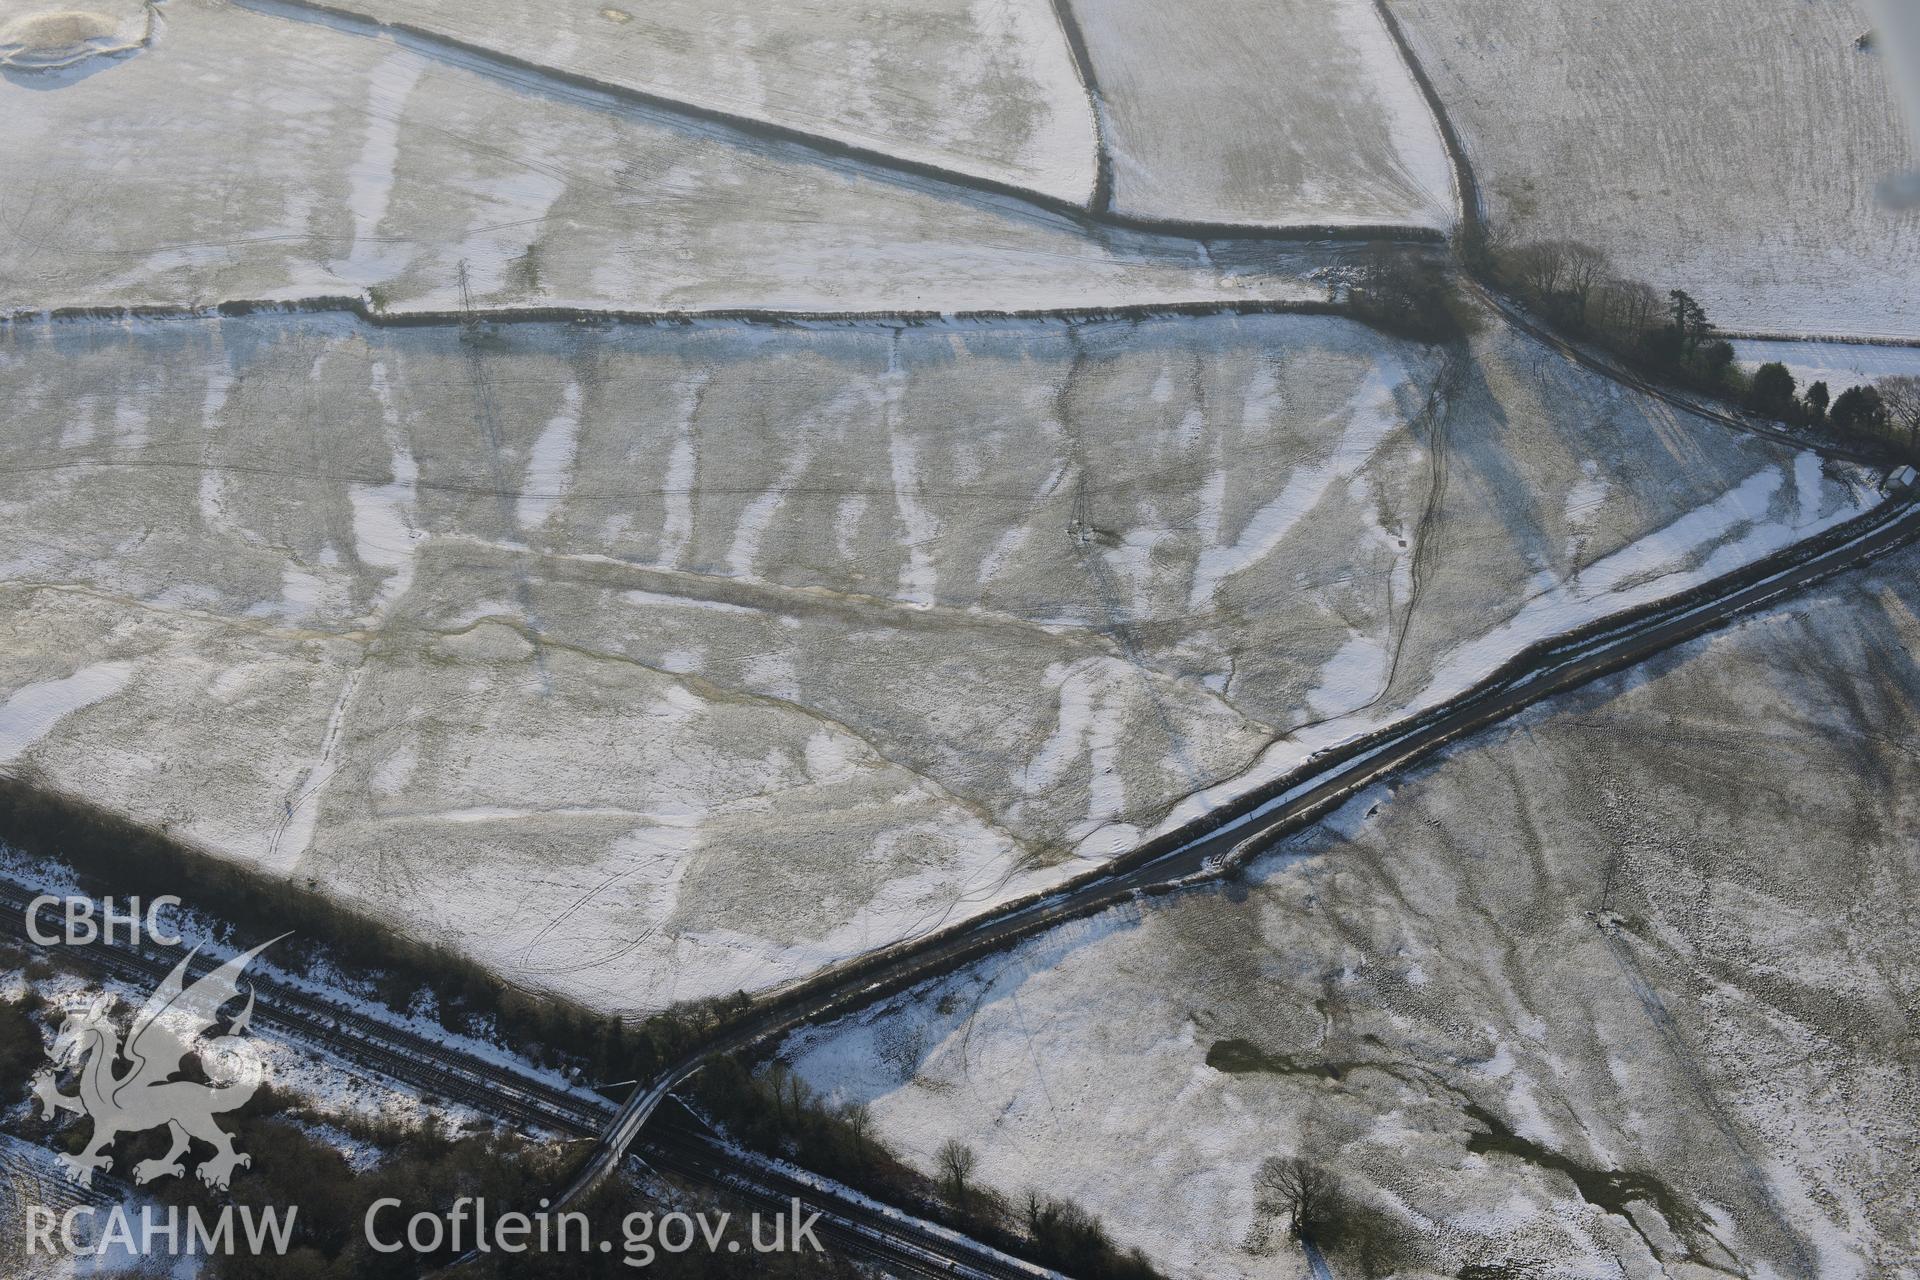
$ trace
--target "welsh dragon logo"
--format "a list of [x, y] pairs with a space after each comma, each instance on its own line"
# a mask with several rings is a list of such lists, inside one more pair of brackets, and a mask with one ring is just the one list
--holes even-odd
[[[227, 1189], [235, 1169], [251, 1166], [251, 1157], [235, 1149], [232, 1138], [218, 1126], [215, 1118], [244, 1106], [264, 1080], [259, 1061], [240, 1037], [251, 1021], [255, 1000], [250, 985], [245, 1006], [220, 1037], [201, 1039], [219, 1020], [219, 1009], [239, 995], [238, 976], [270, 942], [236, 956], [189, 986], [186, 982], [188, 966], [199, 948], [189, 951], [133, 1018], [124, 1047], [110, 1016], [115, 999], [109, 993], [66, 1020], [50, 1053], [54, 1065], [36, 1074], [33, 1090], [48, 1120], [60, 1109], [92, 1118], [94, 1128], [87, 1148], [79, 1155], [61, 1155], [69, 1181], [90, 1186], [95, 1171], [111, 1171], [113, 1160], [107, 1152], [119, 1135], [168, 1127], [172, 1146], [163, 1157], [141, 1161], [132, 1170], [137, 1184], [185, 1174], [182, 1159], [195, 1139], [214, 1148], [215, 1154], [198, 1165], [197, 1175], [208, 1187]], [[77, 1065], [80, 1069], [78, 1096], [59, 1093], [54, 1071]], [[189, 1054], [197, 1054], [211, 1085], [178, 1078]]]

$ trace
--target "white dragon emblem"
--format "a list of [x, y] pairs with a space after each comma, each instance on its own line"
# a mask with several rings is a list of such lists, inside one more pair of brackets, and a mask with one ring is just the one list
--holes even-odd
[[[172, 1146], [163, 1158], [140, 1161], [133, 1170], [136, 1183], [185, 1174], [181, 1159], [194, 1139], [214, 1147], [215, 1154], [198, 1165], [197, 1176], [209, 1187], [226, 1189], [236, 1168], [251, 1167], [251, 1157], [238, 1151], [214, 1118], [244, 1106], [264, 1080], [258, 1059], [239, 1037], [251, 1020], [255, 1001], [250, 987], [246, 1005], [222, 1037], [200, 1039], [216, 1024], [221, 1007], [239, 995], [238, 976], [270, 942], [236, 956], [190, 986], [184, 980], [197, 948], [187, 954], [134, 1016], [124, 1048], [110, 1019], [113, 996], [100, 996], [86, 1013], [68, 1016], [50, 1053], [54, 1066], [37, 1073], [33, 1087], [47, 1120], [59, 1109], [90, 1117], [95, 1124], [88, 1146], [80, 1155], [61, 1155], [70, 1181], [90, 1186], [95, 1170], [110, 1171], [113, 1163], [108, 1151], [118, 1135], [168, 1127]], [[80, 1065], [78, 1096], [59, 1093], [54, 1070]], [[198, 1054], [211, 1085], [178, 1078], [188, 1054]]]

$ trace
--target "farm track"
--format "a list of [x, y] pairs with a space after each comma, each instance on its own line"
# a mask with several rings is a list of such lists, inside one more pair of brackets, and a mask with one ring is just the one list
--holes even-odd
[[756, 1048], [803, 1025], [840, 1018], [1049, 929], [1140, 897], [1168, 893], [1220, 879], [1270, 847], [1326, 816], [1357, 793], [1544, 699], [1630, 667], [1833, 576], [1920, 540], [1920, 507], [1911, 493], [1890, 499], [1861, 516], [1698, 587], [1532, 645], [1465, 693], [1433, 709], [1325, 752], [1300, 768], [1194, 823], [1053, 890], [1011, 902], [983, 917], [845, 963], [766, 1001], [630, 1097], [562, 1199], [563, 1203], [586, 1193], [620, 1161], [666, 1096], [711, 1060]]
[[1874, 455], [1827, 439], [1816, 440], [1787, 428], [1739, 414], [1729, 413], [1688, 395], [1640, 377], [1615, 362], [1557, 333], [1552, 327], [1533, 319], [1519, 304], [1477, 280], [1470, 280], [1470, 287], [1511, 326], [1571, 360], [1611, 380], [1695, 416], [1706, 418], [1736, 431], [1772, 440], [1799, 449], [1815, 449], [1826, 455], [1873, 466], [1884, 460]]
[[[815, 1234], [846, 1255], [884, 1265], [892, 1274], [920, 1277], [974, 1277], [978, 1280], [1028, 1280], [1052, 1274], [901, 1211], [885, 1211], [822, 1180], [804, 1178], [724, 1143], [677, 1101], [660, 1109], [660, 1120], [634, 1154], [648, 1167], [739, 1198], [766, 1214], [786, 1212], [793, 1198], [822, 1215]], [[447, 1099], [492, 1119], [578, 1139], [598, 1136], [616, 1110], [611, 1100], [566, 1090], [261, 973], [247, 976], [259, 994], [253, 1024], [285, 1042], [321, 1050], [419, 1092]], [[151, 986], [165, 978], [185, 952], [155, 948], [97, 945], [59, 949], [62, 961], [104, 978]], [[35, 951], [49, 951], [25, 939], [24, 917], [37, 890], [0, 878], [0, 909], [21, 925], [7, 927]], [[71, 1203], [104, 1203], [113, 1197], [72, 1188]], [[201, 956], [190, 966], [193, 977], [209, 972], [221, 959]], [[48, 913], [42, 929], [57, 932], [58, 921]]]

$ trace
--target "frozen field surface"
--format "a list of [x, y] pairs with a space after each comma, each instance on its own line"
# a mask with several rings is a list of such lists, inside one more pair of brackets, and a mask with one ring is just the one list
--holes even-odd
[[1448, 160], [1434, 120], [1370, 0], [1069, 0], [1084, 30], [1112, 158], [1115, 208], [1141, 216], [1275, 226], [1339, 224], [1449, 227], [1455, 210]]
[[1492, 221], [1520, 239], [1572, 236], [1609, 250], [1616, 268], [1659, 287], [1689, 289], [1723, 327], [1781, 333], [1920, 337], [1920, 209], [1896, 213], [1879, 206], [1872, 192], [1882, 177], [1915, 165], [1920, 149], [1900, 118], [1883, 53], [1855, 47], [1871, 21], [1854, 0], [1632, 0], [1519, 8], [1501, 0], [1389, 0], [1468, 146]]
[[855, 6], [819, 0], [656, 0], [622, 9], [593, 0], [561, 0], [535, 5], [513, 0], [325, 0], [321, 6], [446, 35], [478, 48], [733, 115], [780, 125], [1086, 204], [1095, 175], [1095, 139], [1090, 103], [1049, 0], [880, 0]]
[[1257, 1203], [1253, 1181], [1263, 1159], [1301, 1154], [1336, 1172], [1346, 1188], [1341, 1219], [1375, 1251], [1334, 1250], [1333, 1274], [1887, 1278], [1913, 1276], [1920, 1055], [1910, 1030], [1920, 942], [1920, 724], [1912, 700], [1920, 638], [1920, 554], [1910, 551], [1633, 671], [1549, 703], [1463, 744], [1392, 791], [1378, 787], [1252, 866], [1245, 882], [1119, 910], [1061, 930], [786, 1047], [804, 1078], [824, 1092], [870, 1103], [878, 1133], [925, 1168], [948, 1137], [976, 1147], [981, 1181], [1018, 1201], [1028, 1185], [1075, 1197], [1179, 1276], [1304, 1276], [1302, 1255]]
[[74, 305], [209, 304], [226, 300], [360, 295], [393, 312], [459, 306], [462, 262], [476, 306], [558, 305], [631, 309], [1011, 309], [1210, 299], [1322, 299], [1327, 291], [1302, 277], [1329, 257], [1272, 245], [1216, 244], [1089, 228], [1011, 197], [991, 196], [563, 86], [330, 26], [203, 0], [168, 0], [161, 37], [136, 57], [86, 67], [0, 77], [0, 108], [9, 146], [0, 207], [0, 311]]
[[0, 3], [0, 66], [21, 74], [34, 74], [80, 66], [102, 57], [121, 57], [145, 47], [153, 31], [152, 7], [144, 0], [100, 0], [84, 9], [64, 8], [31, 0], [5, 0]]
[[1920, 376], [1920, 346], [1871, 345], [1850, 343], [1741, 340], [1734, 342], [1737, 362], [1749, 372], [1764, 363], [1777, 362], [1787, 366], [1802, 391], [1816, 381], [1826, 381], [1833, 396], [1851, 386], [1871, 384], [1893, 376]]
[[378, 328], [342, 316], [14, 324], [0, 329], [0, 763], [463, 948], [519, 981], [622, 1010], [779, 982], [1040, 886], [1218, 804], [1334, 743], [1454, 693], [1532, 640], [1714, 575], [1859, 510], [1875, 496], [1845, 473], [1641, 399], [1492, 327], [1466, 357], [1389, 339], [1345, 320], [1289, 316], [1086, 324], [511, 326], [463, 339], [458, 327]]

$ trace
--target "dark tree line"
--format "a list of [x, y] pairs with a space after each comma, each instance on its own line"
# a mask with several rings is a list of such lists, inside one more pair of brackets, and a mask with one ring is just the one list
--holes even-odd
[[1789, 369], [1778, 363], [1764, 364], [1748, 376], [1736, 365], [1733, 345], [1719, 336], [1703, 305], [1683, 289], [1665, 290], [1615, 273], [1602, 250], [1574, 240], [1550, 240], [1510, 245], [1483, 236], [1465, 247], [1469, 265], [1566, 333], [1590, 342], [1647, 376], [1736, 401], [1752, 411], [1777, 420], [1822, 431], [1890, 456], [1920, 460], [1920, 379], [1905, 376], [1833, 392], [1824, 381], [1801, 390]]
[[1739, 380], [1731, 344], [1719, 338], [1703, 306], [1685, 290], [1660, 291], [1652, 285], [1616, 274], [1602, 250], [1574, 240], [1548, 240], [1510, 246], [1496, 241], [1482, 242], [1469, 261], [1500, 288], [1519, 298], [1560, 330], [1598, 345], [1629, 366], [1661, 379], [1721, 395], [1737, 389]]
[[1749, 410], [1781, 421], [1823, 430], [1840, 438], [1920, 462], [1920, 378], [1910, 376], [1889, 377], [1876, 384], [1851, 386], [1834, 397], [1826, 381], [1814, 381], [1801, 391], [1792, 372], [1778, 361], [1761, 365], [1748, 380], [1743, 402]]

